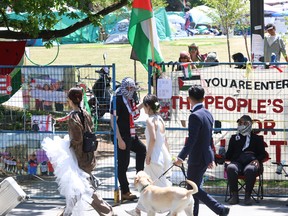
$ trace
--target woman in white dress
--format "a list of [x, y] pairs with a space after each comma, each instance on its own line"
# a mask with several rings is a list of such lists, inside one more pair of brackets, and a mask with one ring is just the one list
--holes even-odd
[[[169, 147], [165, 135], [165, 123], [161, 117], [158, 113], [160, 106], [157, 96], [149, 94], [144, 97], [143, 102], [145, 112], [148, 116], [146, 123], [145, 135], [146, 139], [147, 151], [146, 158], [146, 162], [144, 170], [151, 178], [156, 186], [163, 187], [171, 186], [172, 184], [165, 175], [160, 178], [159, 177], [172, 166], [172, 158], [169, 152]], [[146, 211], [142, 207], [139, 201], [135, 209], [125, 211], [130, 215], [135, 216], [141, 216], [141, 211], [139, 210]]]
[[68, 121], [68, 129], [69, 137], [67, 134], [63, 139], [57, 136], [52, 139], [47, 137], [42, 141], [42, 146], [53, 166], [57, 182], [59, 186], [59, 190], [61, 195], [65, 196], [66, 200], [66, 206], [63, 213], [61, 215], [67, 216], [74, 215], [83, 215], [83, 213], [74, 211], [73, 210], [76, 204], [81, 205], [84, 201], [90, 204], [97, 212], [101, 216], [110, 216], [114, 215], [112, 207], [97, 194], [92, 182], [91, 173], [96, 164], [95, 152], [89, 152], [87, 153], [83, 152], [83, 135], [84, 131], [93, 131], [93, 123], [90, 115], [84, 110], [80, 106], [83, 97], [82, 88], [70, 88], [68, 95], [68, 103], [72, 110], [67, 117], [55, 120], [60, 121]]

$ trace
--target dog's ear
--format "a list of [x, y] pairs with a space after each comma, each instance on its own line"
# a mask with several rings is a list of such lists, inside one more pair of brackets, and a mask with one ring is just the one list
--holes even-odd
[[134, 181], [134, 185], [136, 185], [139, 181], [139, 176], [135, 176]]

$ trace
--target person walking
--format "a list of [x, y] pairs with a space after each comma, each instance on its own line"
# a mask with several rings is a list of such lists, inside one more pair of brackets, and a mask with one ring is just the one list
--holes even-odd
[[[203, 178], [204, 173], [206, 172], [207, 168], [213, 168], [214, 164], [214, 155], [212, 147], [213, 146], [212, 137], [212, 132], [214, 120], [212, 114], [208, 110], [204, 108], [203, 104], [205, 92], [201, 85], [192, 85], [188, 91], [189, 97], [188, 99], [192, 107], [191, 113], [189, 117], [188, 129], [189, 131], [188, 138], [184, 146], [179, 154], [177, 160], [173, 163], [178, 166], [181, 166], [183, 162], [189, 154], [188, 165], [187, 178], [192, 181], [196, 183], [199, 189], [198, 193], [193, 195], [195, 201], [194, 204], [194, 211], [193, 209], [194, 216], [199, 216], [199, 201], [201, 201], [206, 205], [216, 214], [222, 216], [227, 216], [230, 210], [229, 208], [219, 203], [212, 197], [204, 191], [201, 185]], [[192, 189], [189, 185], [187, 189]]]
[[276, 34], [276, 28], [274, 24], [270, 23], [265, 26], [265, 30], [267, 31], [268, 35], [264, 37], [264, 62], [271, 62], [271, 57], [273, 54], [276, 55], [276, 59], [275, 60], [276, 62], [280, 62], [281, 52], [286, 62], [288, 62], [288, 59], [286, 51], [285, 44], [283, 40], [280, 35]]
[[225, 155], [226, 160], [230, 161], [227, 167], [227, 174], [228, 182], [232, 196], [230, 200], [229, 199], [229, 204], [233, 205], [239, 203], [238, 188], [238, 175], [245, 175], [245, 184], [246, 182], [244, 205], [251, 205], [252, 203], [251, 194], [255, 184], [257, 175], [261, 168], [261, 164], [266, 155], [265, 150], [264, 141], [257, 135], [251, 132], [252, 130], [252, 118], [248, 115], [244, 115], [239, 119], [237, 121], [238, 125], [237, 130], [237, 134], [231, 136], [228, 147], [228, 149]]
[[[169, 148], [170, 149], [165, 136], [165, 124], [162, 118], [158, 113], [160, 106], [157, 96], [149, 94], [144, 97], [143, 102], [145, 112], [148, 116], [146, 123], [145, 135], [146, 139], [147, 149], [146, 161], [144, 170], [151, 178], [156, 186], [163, 187], [172, 186], [172, 182], [169, 181], [165, 175], [160, 178], [159, 177], [169, 169], [172, 165], [172, 158], [169, 152]], [[145, 211], [141, 205], [141, 196], [136, 208], [131, 210], [126, 210], [126, 213], [133, 216], [141, 216], [141, 210]]]
[[129, 187], [129, 183], [127, 177], [127, 172], [130, 162], [130, 151], [135, 152], [136, 154], [136, 173], [144, 169], [144, 165], [146, 154], [146, 146], [141, 142], [136, 133], [135, 128], [135, 124], [134, 120], [138, 118], [140, 114], [139, 110], [143, 107], [142, 103], [137, 106], [133, 97], [137, 88], [133, 79], [129, 77], [125, 77], [122, 81], [120, 87], [116, 91], [116, 128], [114, 128], [114, 118], [113, 114], [114, 110], [113, 105], [113, 100], [111, 103], [111, 107], [110, 111], [111, 117], [111, 125], [113, 130], [116, 130], [117, 139], [118, 173], [118, 178], [120, 186], [121, 192], [121, 200], [133, 200], [137, 198], [137, 196], [131, 193]]
[[192, 36], [194, 35], [193, 31], [189, 28], [191, 28], [191, 24], [193, 20], [192, 16], [189, 11], [190, 11], [190, 7], [186, 6], [184, 9], [185, 17], [185, 21], [184, 28], [186, 32], [188, 37], [191, 35]]
[[91, 117], [86, 110], [83, 110], [80, 105], [83, 97], [82, 89], [77, 87], [72, 87], [68, 93], [68, 103], [72, 110], [66, 117], [54, 120], [59, 121], [68, 121], [68, 134], [62, 139], [56, 135], [53, 140], [47, 136], [42, 142], [42, 147], [45, 151], [54, 168], [54, 172], [59, 188], [60, 194], [66, 197], [66, 206], [64, 210], [60, 215], [68, 216], [72, 215], [72, 212], [75, 206], [78, 201], [84, 201], [90, 204], [97, 212], [101, 216], [110, 216], [114, 215], [112, 207], [97, 194], [96, 190], [93, 186], [93, 179], [91, 173], [96, 164], [95, 152], [89, 152], [87, 153], [83, 152], [83, 133], [86, 131], [92, 132], [94, 126]]

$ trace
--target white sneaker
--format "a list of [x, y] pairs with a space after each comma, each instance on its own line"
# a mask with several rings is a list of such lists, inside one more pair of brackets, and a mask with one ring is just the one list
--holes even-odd
[[141, 213], [137, 212], [136, 209], [131, 209], [133, 210], [125, 210], [126, 213], [132, 216], [141, 216]]

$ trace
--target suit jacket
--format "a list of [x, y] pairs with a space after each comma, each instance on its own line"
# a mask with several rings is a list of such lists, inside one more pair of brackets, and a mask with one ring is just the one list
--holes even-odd
[[[228, 149], [225, 156], [227, 160], [233, 161], [237, 161], [238, 158], [243, 151], [242, 151], [243, 146], [244, 147], [246, 140], [246, 136], [239, 134], [239, 138], [238, 139], [236, 138], [237, 134], [236, 135], [232, 135], [230, 139]], [[264, 142], [262, 138], [259, 136], [253, 133], [251, 133], [250, 139], [250, 143], [249, 145], [244, 151], [249, 151], [254, 152], [256, 159], [260, 162], [262, 162], [266, 155], [265, 150]]]
[[213, 161], [214, 161], [214, 154], [212, 148], [213, 143], [212, 142], [212, 132], [214, 120], [212, 114], [208, 110], [203, 107], [203, 105], [199, 105], [191, 113], [189, 117], [189, 121], [188, 125], [189, 135], [187, 140], [184, 146], [177, 157], [183, 160], [189, 155], [188, 164], [193, 165], [197, 165], [201, 164], [207, 165]]

